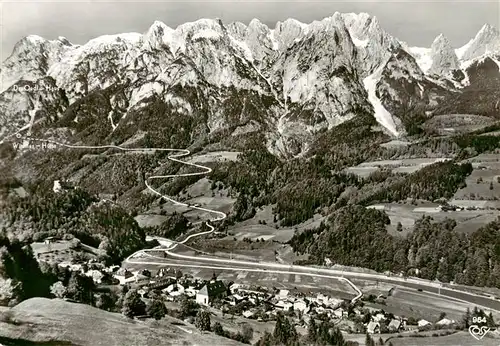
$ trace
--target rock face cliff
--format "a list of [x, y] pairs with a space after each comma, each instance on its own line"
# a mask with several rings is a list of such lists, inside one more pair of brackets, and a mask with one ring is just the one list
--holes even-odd
[[[270, 28], [254, 18], [248, 25], [238, 22], [226, 24], [216, 19], [205, 19], [183, 24], [174, 29], [156, 20], [144, 34], [130, 33], [97, 37], [82, 45], [74, 45], [62, 37], [52, 41], [36, 36], [27, 36], [16, 45], [12, 55], [1, 64], [0, 117], [0, 139], [27, 127], [65, 127], [85, 140], [97, 143], [109, 142], [122, 143], [142, 133], [161, 139], [165, 145], [188, 145], [198, 138], [223, 131], [238, 134], [258, 131], [263, 134], [268, 148], [271, 152], [287, 156], [304, 153], [319, 131], [337, 126], [361, 113], [371, 112], [384, 132], [394, 137], [405, 136], [408, 106], [433, 107], [451, 93], [459, 92], [470, 83], [469, 70], [476, 60], [489, 56], [495, 61], [500, 50], [498, 30], [486, 24], [465, 47], [455, 50], [443, 35], [438, 36], [430, 49], [410, 47], [385, 31], [377, 19], [365, 13], [336, 13], [325, 19], [306, 24], [290, 19]], [[174, 133], [168, 139], [161, 137], [165, 127]]]
[[449, 41], [445, 36], [441, 34], [433, 41], [431, 48], [431, 54], [432, 64], [429, 72], [435, 74], [443, 76], [447, 75], [451, 72], [455, 70], [459, 69], [459, 62], [454, 50], [451, 45]]

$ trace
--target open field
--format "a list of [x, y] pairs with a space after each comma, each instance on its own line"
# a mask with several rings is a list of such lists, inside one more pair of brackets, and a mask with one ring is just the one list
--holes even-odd
[[[370, 207], [382, 210], [390, 217], [391, 224], [386, 226], [388, 231], [391, 235], [406, 235], [412, 228], [416, 220], [420, 219], [425, 215], [431, 216], [437, 222], [442, 221], [447, 218], [455, 220], [457, 223], [456, 230], [460, 232], [473, 232], [487, 223], [494, 221], [498, 216], [498, 210], [472, 210], [450, 211], [441, 211], [437, 208], [438, 204], [429, 202], [426, 202], [416, 205], [397, 203], [387, 203], [377, 204]], [[398, 222], [402, 222], [403, 232], [398, 232], [396, 229]]]
[[257, 209], [254, 217], [250, 219], [235, 224], [228, 228], [229, 237], [234, 237], [238, 240], [242, 240], [245, 238], [249, 238], [253, 240], [261, 239], [268, 240], [274, 240], [282, 242], [286, 242], [293, 236], [294, 230], [292, 229], [276, 229], [273, 221], [272, 206], [264, 206], [266, 207]]
[[240, 260], [253, 261], [257, 260], [260, 261], [273, 262], [277, 260], [276, 253], [282, 247], [288, 245], [282, 245], [278, 243], [272, 242], [253, 241], [251, 242], [240, 240], [234, 240], [234, 238], [228, 237], [223, 238], [199, 239], [188, 242], [188, 245], [217, 257], [224, 258], [230, 258]]
[[140, 227], [147, 227], [158, 226], [168, 219], [168, 216], [156, 214], [141, 214], [139, 215], [138, 215], [134, 218]]
[[[132, 320], [127, 318], [120, 314], [107, 312], [87, 305], [71, 303], [58, 299], [33, 298], [22, 302], [0, 316], [0, 340], [7, 341], [27, 340], [35, 342], [49, 342], [63, 341], [59, 345], [119, 346], [128, 345], [244, 345], [233, 340], [217, 336], [211, 333], [201, 333], [194, 326], [168, 316], [159, 321], [148, 320], [144, 321]], [[17, 345], [26, 345], [22, 341], [18, 341]]]
[[76, 254], [80, 253], [80, 254], [84, 253], [89, 256], [94, 257], [94, 253], [96, 249], [89, 247], [85, 249], [83, 244], [77, 247], [72, 246], [72, 242], [70, 241], [59, 240], [55, 242], [47, 244], [43, 242], [35, 242], [31, 244], [31, 249], [32, 247], [34, 253], [34, 257], [39, 261], [50, 263], [72, 262], [70, 260], [74, 259]]
[[445, 115], [437, 115], [425, 122], [422, 127], [427, 130], [435, 131], [440, 135], [449, 135], [472, 132], [491, 125], [495, 123], [495, 119], [489, 117], [469, 114], [449, 114]]
[[[471, 175], [467, 177], [466, 182], [467, 186], [457, 191], [454, 196], [454, 200], [469, 200], [478, 202], [476, 206], [485, 208], [486, 204], [481, 204], [482, 201], [496, 201], [500, 200], [500, 183], [498, 180], [500, 176], [500, 154], [482, 154], [467, 160], [473, 165], [474, 169]], [[473, 202], [469, 202], [469, 204], [474, 204]]]
[[[371, 294], [377, 296], [381, 294], [387, 297], [385, 300], [386, 305], [364, 302], [368, 307], [385, 310], [400, 316], [413, 317], [419, 319], [424, 319], [433, 322], [437, 320], [441, 312], [445, 312], [448, 318], [456, 320], [460, 320], [468, 307], [472, 309], [475, 303], [468, 303], [461, 300], [460, 294], [457, 294], [457, 298], [437, 294], [439, 290], [432, 291], [424, 288], [422, 292], [410, 286], [406, 287], [385, 282], [354, 278], [350, 280], [367, 296]], [[493, 311], [495, 319], [500, 319], [500, 313]], [[478, 291], [477, 295], [485, 291]]]
[[391, 141], [384, 143], [380, 144], [381, 147], [390, 148], [406, 147], [411, 144], [411, 142], [399, 140], [391, 140]]
[[306, 229], [311, 229], [319, 226], [324, 217], [318, 214], [315, 215], [310, 219], [294, 227], [276, 228], [276, 223], [273, 222], [272, 206], [266, 206], [261, 209], [257, 209], [256, 214], [253, 218], [235, 224], [228, 228], [228, 236], [220, 239], [204, 239], [199, 241], [195, 240], [191, 243], [194, 247], [213, 254], [220, 257], [227, 257], [230, 251], [233, 259], [251, 260], [256, 259], [263, 261], [278, 261], [284, 263], [292, 263], [298, 259], [303, 259], [308, 256], [300, 256], [293, 253], [290, 246], [284, 244], [292, 238], [296, 230], [300, 231]]
[[457, 321], [461, 319], [467, 308], [472, 306], [470, 304], [443, 298], [436, 295], [432, 295], [415, 290], [403, 288], [395, 288], [386, 300], [387, 305], [381, 306], [377, 306], [398, 315], [411, 316], [420, 319], [422, 318], [432, 322], [439, 320], [439, 316], [441, 312], [446, 313], [447, 318], [452, 319]]
[[365, 162], [353, 167], [350, 167], [345, 170], [348, 174], [349, 173], [355, 174], [361, 177], [368, 177], [372, 173], [382, 168], [390, 170], [394, 173], [412, 173], [417, 171], [421, 169], [426, 166], [430, 165], [434, 163], [450, 160], [450, 158], [414, 158], [412, 159], [386, 160]]
[[311, 219], [307, 220], [302, 223], [292, 227], [275, 228], [276, 223], [273, 222], [272, 205], [270, 205], [257, 209], [256, 214], [253, 218], [235, 224], [229, 227], [228, 231], [229, 231], [231, 237], [235, 237], [239, 240], [242, 240], [243, 238], [271, 240], [285, 243], [290, 240], [296, 230], [301, 231], [305, 229], [312, 229], [319, 226], [324, 217], [318, 214], [314, 215]]
[[291, 239], [294, 233], [294, 229], [276, 229], [268, 225], [247, 223], [247, 224], [239, 223], [230, 227], [229, 232], [229, 237], [234, 237], [239, 240], [243, 240], [245, 238], [249, 238], [253, 240], [261, 239], [268, 240], [272, 240], [282, 242], [286, 242]]
[[[500, 340], [497, 338], [492, 338], [488, 335], [479, 341], [475, 339], [466, 331], [461, 331], [447, 336], [427, 337], [404, 337], [400, 338], [396, 337], [391, 338], [390, 341], [395, 346], [496, 346], [500, 345]], [[434, 331], [438, 333], [440, 331]], [[431, 335], [433, 333], [427, 333]]]
[[52, 242], [47, 244], [43, 242], [35, 242], [31, 244], [31, 246], [35, 255], [41, 254], [54, 251], [62, 251], [69, 250], [71, 247], [71, 243], [70, 241], [66, 241], [60, 240], [62, 241]]
[[237, 161], [237, 157], [241, 152], [221, 151], [216, 152], [209, 152], [209, 153], [194, 155], [185, 162], [196, 163], [219, 162], [230, 161]]

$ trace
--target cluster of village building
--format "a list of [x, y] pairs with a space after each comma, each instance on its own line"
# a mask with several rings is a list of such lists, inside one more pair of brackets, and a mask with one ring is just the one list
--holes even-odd
[[[246, 285], [238, 283], [225, 283], [215, 278], [209, 281], [193, 279], [190, 275], [184, 275], [178, 270], [171, 268], [161, 268], [154, 274], [146, 270], [134, 272], [121, 268], [113, 275], [121, 284], [127, 284], [137, 287], [142, 297], [147, 297], [149, 290], [160, 290], [167, 301], [175, 301], [184, 295], [193, 299], [202, 306], [211, 306], [226, 312], [257, 320], [272, 320], [279, 311], [301, 320], [305, 324], [309, 323], [310, 318], [321, 316], [330, 320], [348, 320], [348, 312], [343, 300], [330, 297], [320, 293], [307, 295], [299, 292], [293, 293], [284, 289], [273, 289]], [[409, 323], [408, 319], [388, 314], [379, 309], [369, 308], [371, 315], [371, 321], [364, 323], [364, 330], [371, 334], [393, 332], [409, 331], [436, 328], [447, 328], [453, 326], [457, 322], [444, 318], [435, 323], [430, 322], [423, 319]], [[365, 314], [367, 307], [354, 307], [353, 312], [359, 316]], [[351, 327], [349, 331], [355, 331]]]
[[[225, 313], [263, 321], [274, 319], [278, 312], [282, 312], [292, 317], [299, 324], [308, 324], [311, 318], [348, 321], [363, 320], [363, 327], [359, 328], [354, 327], [354, 323], [348, 324], [345, 330], [351, 332], [367, 332], [371, 334], [418, 330], [433, 328], [447, 328], [453, 326], [457, 322], [444, 318], [434, 323], [424, 320], [411, 320], [385, 313], [379, 309], [362, 306], [354, 306], [348, 315], [348, 309], [344, 300], [327, 296], [321, 293], [311, 293], [307, 294], [294, 290], [279, 289], [254, 286], [231, 282], [225, 283], [215, 277], [210, 281], [196, 279], [189, 275], [184, 275], [179, 269], [163, 267], [153, 273], [147, 269], [143, 270], [133, 271], [118, 266], [106, 267], [101, 263], [91, 259], [87, 264], [58, 263], [62, 266], [68, 266], [71, 271], [81, 271], [98, 285], [103, 284], [128, 285], [137, 289], [139, 294], [144, 298], [148, 298], [150, 292], [156, 292], [161, 291], [165, 301], [176, 301], [185, 296], [196, 301], [199, 305], [212, 307], [220, 310]], [[384, 300], [386, 296], [378, 296], [377, 301]], [[363, 318], [369, 310], [371, 318]], [[50, 243], [52, 239], [46, 239], [45, 243]]]

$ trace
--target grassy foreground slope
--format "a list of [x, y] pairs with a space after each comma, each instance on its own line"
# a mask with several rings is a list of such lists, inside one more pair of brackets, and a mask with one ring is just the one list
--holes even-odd
[[107, 312], [87, 305], [72, 303], [57, 299], [33, 298], [22, 302], [14, 307], [0, 314], [0, 342], [13, 345], [29, 345], [34, 341], [33, 345], [90, 345], [94, 346], [103, 345], [109, 346], [136, 345], [244, 345], [233, 340], [220, 337], [210, 333], [201, 333], [192, 326], [186, 325], [179, 320], [167, 316], [159, 321], [140, 321], [128, 319], [120, 314]]

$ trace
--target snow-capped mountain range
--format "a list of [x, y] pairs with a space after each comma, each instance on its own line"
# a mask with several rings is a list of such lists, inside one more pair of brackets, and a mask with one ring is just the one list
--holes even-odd
[[307, 24], [291, 19], [279, 23], [272, 29], [255, 19], [247, 25], [238, 22], [226, 24], [219, 20], [205, 19], [183, 24], [174, 29], [157, 20], [144, 34], [132, 33], [100, 36], [82, 45], [71, 44], [67, 39], [48, 40], [34, 35], [26, 37], [17, 43], [11, 56], [1, 64], [0, 115], [0, 138], [38, 119], [46, 118], [53, 122], [68, 117], [74, 123], [82, 123], [82, 107], [98, 94], [105, 100], [106, 115], [91, 115], [106, 117], [108, 135], [133, 123], [133, 113], [152, 106], [152, 99], [159, 99], [169, 107], [170, 116], [191, 117], [197, 125], [197, 133], [210, 134], [226, 128], [238, 134], [264, 129], [269, 150], [276, 153], [296, 155], [304, 152], [318, 131], [335, 126], [354, 117], [360, 112], [371, 112], [386, 134], [396, 137], [405, 136], [405, 110], [409, 104], [420, 104], [425, 108], [435, 106], [449, 95], [459, 93], [470, 84], [471, 67], [476, 69], [485, 61], [499, 63], [500, 33], [496, 28], [486, 24], [464, 47], [454, 49], [446, 37], [439, 35], [429, 48], [412, 47], [386, 32], [376, 18], [364, 13], [335, 13], [330, 17]]

